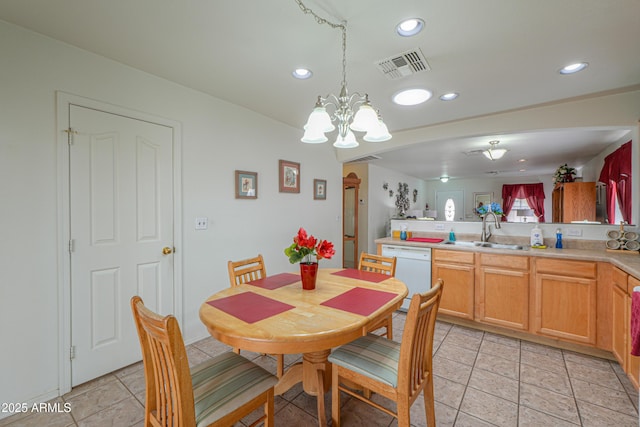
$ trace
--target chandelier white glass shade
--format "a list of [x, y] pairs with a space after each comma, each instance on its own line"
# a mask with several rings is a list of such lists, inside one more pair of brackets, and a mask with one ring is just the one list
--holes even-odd
[[496, 160], [502, 158], [507, 151], [506, 149], [496, 148], [497, 144], [499, 144], [499, 141], [495, 140], [488, 143], [492, 146], [487, 150], [483, 151], [483, 153], [488, 159], [492, 160]]
[[388, 140], [392, 137], [378, 112], [370, 104], [368, 94], [362, 95], [356, 93], [349, 95], [346, 82], [346, 23], [334, 24], [320, 17], [304, 5], [300, 0], [296, 0], [302, 11], [313, 15], [319, 24], [326, 24], [334, 28], [339, 28], [342, 32], [342, 85], [339, 97], [331, 93], [325, 97], [318, 96], [316, 103], [304, 127], [305, 131], [301, 141], [305, 143], [322, 143], [328, 141], [326, 133], [331, 132], [337, 128], [338, 134], [333, 146], [339, 148], [353, 148], [359, 145], [353, 132], [364, 132], [363, 140], [370, 142], [382, 142]]

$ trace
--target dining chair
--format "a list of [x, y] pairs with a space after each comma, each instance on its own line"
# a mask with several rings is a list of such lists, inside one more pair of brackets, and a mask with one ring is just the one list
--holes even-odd
[[238, 261], [228, 261], [228, 269], [231, 288], [235, 286], [266, 277], [266, 269], [263, 257], [260, 253], [258, 256], [251, 258]]
[[[396, 267], [396, 257], [388, 257], [361, 252], [359, 263], [359, 270], [387, 274], [394, 278]], [[393, 339], [392, 319], [392, 313], [386, 317], [377, 321], [367, 328], [367, 332], [372, 332], [384, 327], [386, 332], [382, 335], [389, 339]]]
[[[427, 425], [431, 427], [436, 426], [434, 402], [432, 353], [436, 318], [443, 287], [443, 280], [439, 278], [428, 292], [413, 295], [407, 316], [401, 344], [370, 333], [336, 349], [328, 358], [332, 365], [332, 427], [340, 427], [340, 395], [341, 391], [397, 418], [398, 427], [410, 427], [410, 407], [423, 391]], [[380, 395], [396, 402], [397, 411], [393, 412], [368, 398], [341, 384], [344, 381]]]
[[[265, 263], [262, 254], [258, 254], [256, 257], [235, 261], [228, 261], [228, 270], [231, 287], [250, 282], [256, 280], [264, 278], [267, 276]], [[280, 353], [279, 355], [275, 355], [277, 363], [277, 377], [281, 378], [284, 372], [284, 356]], [[234, 352], [240, 355], [240, 349], [234, 347]]]
[[243, 357], [232, 352], [226, 352], [201, 363], [190, 369], [183, 339], [176, 318], [172, 315], [163, 317], [146, 308], [139, 295], [131, 298], [131, 306], [142, 350], [146, 386], [145, 405], [145, 427], [193, 426], [231, 426], [253, 411], [264, 405], [264, 414], [252, 426], [264, 421], [265, 426], [273, 426], [274, 410], [274, 387], [278, 379], [262, 368]]

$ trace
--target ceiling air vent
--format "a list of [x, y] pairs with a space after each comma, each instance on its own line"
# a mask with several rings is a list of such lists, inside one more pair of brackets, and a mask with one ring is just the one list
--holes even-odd
[[477, 150], [473, 150], [465, 152], [464, 153], [465, 155], [470, 156], [475, 156], [483, 154], [483, 152], [486, 150], [479, 149]]
[[417, 48], [380, 61], [376, 63], [378, 69], [388, 78], [393, 80], [402, 78], [420, 72], [432, 70], [423, 54], [419, 48]]
[[378, 160], [382, 158], [381, 157], [374, 155], [368, 155], [363, 157], [355, 159], [345, 162], [346, 163], [355, 163], [366, 162], [374, 160]]

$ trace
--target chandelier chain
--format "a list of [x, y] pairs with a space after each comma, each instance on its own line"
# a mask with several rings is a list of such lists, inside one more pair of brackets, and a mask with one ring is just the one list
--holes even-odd
[[342, 60], [342, 85], [345, 89], [347, 84], [346, 73], [346, 55], [347, 41], [346, 20], [339, 24], [334, 23], [328, 20], [317, 15], [314, 11], [303, 4], [301, 0], [295, 0], [298, 5], [304, 14], [311, 14], [315, 19], [318, 24], [323, 25], [327, 25], [335, 29], [340, 29], [342, 33], [342, 51], [343, 55]]
[[[362, 95], [357, 92], [349, 95], [347, 89], [347, 60], [346, 56], [347, 42], [347, 21], [343, 20], [339, 23], [331, 22], [317, 14], [305, 5], [302, 0], [295, 0], [302, 12], [313, 16], [317, 24], [326, 25], [334, 29], [340, 29], [342, 34], [342, 86], [338, 96], [330, 92], [326, 97], [318, 96], [315, 106], [304, 127], [305, 132], [301, 141], [307, 143], [322, 143], [327, 141], [326, 133], [331, 132], [337, 128], [338, 135], [333, 145], [337, 148], [353, 148], [359, 146], [353, 131], [366, 133], [362, 138], [368, 142], [381, 142], [389, 140], [391, 136], [377, 111], [373, 109], [366, 93]], [[329, 114], [326, 107], [330, 107], [334, 110]]]

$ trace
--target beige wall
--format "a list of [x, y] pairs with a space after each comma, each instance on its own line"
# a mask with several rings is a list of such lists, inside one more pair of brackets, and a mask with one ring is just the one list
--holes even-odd
[[[325, 266], [339, 266], [341, 258], [341, 187], [342, 165], [336, 161], [334, 148], [330, 144], [310, 145], [299, 143], [302, 132], [234, 105], [0, 21], [0, 200], [1, 245], [0, 254], [0, 321], [2, 332], [0, 402], [41, 402], [58, 395], [62, 365], [67, 363], [59, 346], [66, 308], [61, 306], [61, 291], [67, 282], [59, 261], [69, 237], [58, 235], [61, 208], [59, 199], [56, 91], [61, 91], [180, 122], [182, 131], [182, 224], [183, 241], [176, 254], [183, 258], [181, 322], [186, 342], [208, 335], [198, 319], [198, 307], [205, 297], [228, 286], [226, 261], [264, 253], [269, 272], [295, 271], [282, 252], [301, 225], [317, 236], [335, 242], [338, 252], [333, 260], [322, 261]], [[301, 163], [301, 194], [278, 193], [278, 159]], [[258, 172], [259, 196], [258, 200], [235, 200], [234, 195], [234, 173], [236, 169]], [[313, 178], [326, 179], [328, 191], [326, 201], [313, 200]], [[209, 217], [209, 230], [194, 231], [195, 217]]]

